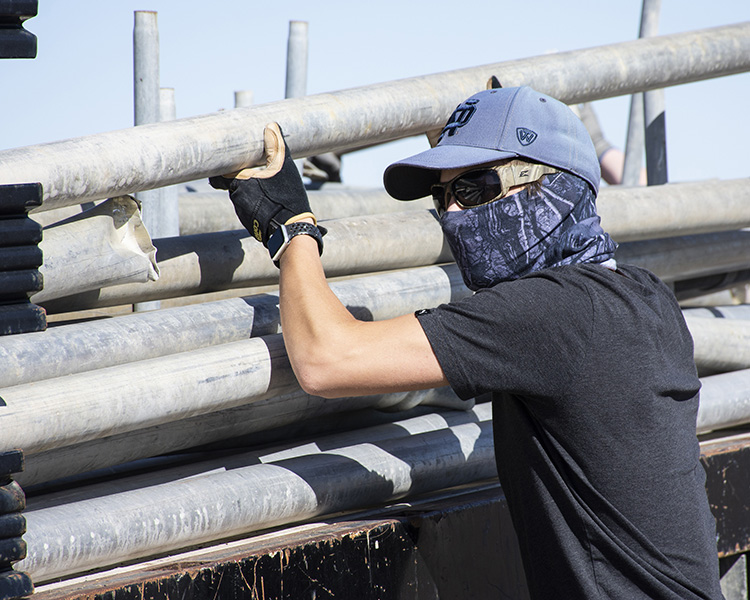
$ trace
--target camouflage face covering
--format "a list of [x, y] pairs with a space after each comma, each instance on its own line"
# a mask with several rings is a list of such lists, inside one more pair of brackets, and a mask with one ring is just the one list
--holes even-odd
[[599, 225], [600, 219], [596, 212], [594, 192], [584, 180], [567, 172], [544, 176], [538, 192], [532, 187], [513, 195], [478, 207], [444, 213], [441, 218], [442, 229], [467, 287], [472, 290], [487, 288], [504, 281], [513, 280], [532, 272], [551, 267], [579, 263], [602, 263], [613, 258], [617, 245]]

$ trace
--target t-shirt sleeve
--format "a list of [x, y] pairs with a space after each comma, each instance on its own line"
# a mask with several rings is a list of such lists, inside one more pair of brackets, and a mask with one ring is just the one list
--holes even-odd
[[593, 324], [592, 303], [585, 286], [549, 272], [501, 284], [459, 301], [416, 313], [447, 379], [456, 393], [464, 399], [490, 392], [504, 392], [541, 397], [562, 395], [571, 377], [581, 376], [580, 370], [585, 361]]

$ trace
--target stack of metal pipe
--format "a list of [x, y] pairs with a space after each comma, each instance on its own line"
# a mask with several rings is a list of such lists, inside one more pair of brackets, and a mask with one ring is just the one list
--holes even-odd
[[[143, 224], [132, 224], [135, 241], [93, 250], [93, 266], [126, 248], [138, 258], [137, 274], [103, 276], [93, 268], [77, 270], [92, 276], [65, 289], [70, 277], [53, 269], [44, 272], [50, 286], [40, 301], [50, 314], [72, 312], [72, 321], [92, 311], [157, 300], [193, 298], [196, 303], [153, 311], [57, 325], [42, 333], [0, 338], [0, 450], [19, 447], [27, 453], [27, 470], [17, 478], [28, 491], [28, 558], [18, 566], [40, 582], [195, 545], [494, 476], [488, 404], [460, 402], [448, 389], [334, 400], [311, 397], [299, 390], [285, 353], [278, 320], [277, 272], [264, 249], [238, 228], [231, 215], [206, 227], [185, 224], [183, 236], [155, 239], [152, 245], [136, 235]], [[750, 23], [481, 67], [285, 101], [37, 146], [0, 152], [0, 181], [42, 181], [46, 195], [40, 213], [229, 172], [262, 161], [262, 129], [268, 121], [280, 121], [295, 157], [337, 151], [431, 131], [446, 120], [454, 106], [496, 76], [505, 85], [528, 84], [571, 104], [750, 70]], [[422, 203], [398, 213], [383, 192], [325, 188], [310, 199], [330, 229], [323, 263], [335, 293], [358, 319], [384, 319], [467, 295], [433, 213]], [[599, 204], [604, 225], [621, 245], [617, 259], [645, 266], [685, 290], [705, 289], [690, 281], [749, 269], [745, 227], [750, 226], [748, 191], [742, 180], [603, 190]], [[705, 338], [695, 334], [698, 366], [720, 373], [705, 377], [699, 432], [750, 421], [745, 380], [750, 381], [750, 363], [734, 354], [730, 363], [715, 359], [723, 349], [707, 351], [720, 320], [690, 315], [691, 330], [708, 332]], [[203, 463], [219, 446], [267, 443], [290, 437], [302, 438], [266, 453], [255, 451]], [[197, 214], [231, 211], [227, 198], [184, 193], [181, 201]], [[107, 213], [111, 224], [129, 220], [118, 210]], [[152, 471], [148, 478], [124, 476], [131, 470]], [[220, 292], [227, 296], [207, 303], [201, 295]], [[68, 255], [71, 245], [64, 244], [49, 257]], [[115, 482], [92, 484], [105, 476]]]

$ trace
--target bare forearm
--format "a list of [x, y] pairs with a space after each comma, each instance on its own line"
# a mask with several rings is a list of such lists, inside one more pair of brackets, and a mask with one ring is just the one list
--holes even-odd
[[315, 241], [304, 235], [293, 239], [281, 260], [280, 305], [282, 329], [290, 361], [303, 389], [313, 394], [329, 397], [393, 392], [436, 387], [447, 383], [427, 339], [416, 318], [412, 314], [385, 321], [365, 322], [356, 320], [341, 303], [327, 285]]
[[329, 288], [318, 254], [317, 243], [308, 236], [298, 236], [291, 243], [281, 259], [280, 290], [280, 310], [282, 329], [290, 361], [301, 384], [312, 393], [320, 393], [318, 382], [325, 374], [324, 369], [338, 358], [332, 355], [332, 348], [342, 349], [346, 343], [346, 330], [353, 325], [355, 320]]

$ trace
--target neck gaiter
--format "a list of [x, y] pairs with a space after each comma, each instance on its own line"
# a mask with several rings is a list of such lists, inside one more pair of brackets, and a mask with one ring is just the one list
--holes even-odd
[[445, 212], [441, 218], [442, 229], [467, 287], [475, 291], [549, 267], [580, 263], [602, 263], [613, 258], [617, 245], [601, 227], [595, 206], [595, 196], [589, 185], [582, 179], [565, 171], [543, 177], [538, 186], [531, 186], [518, 193], [475, 208]]

